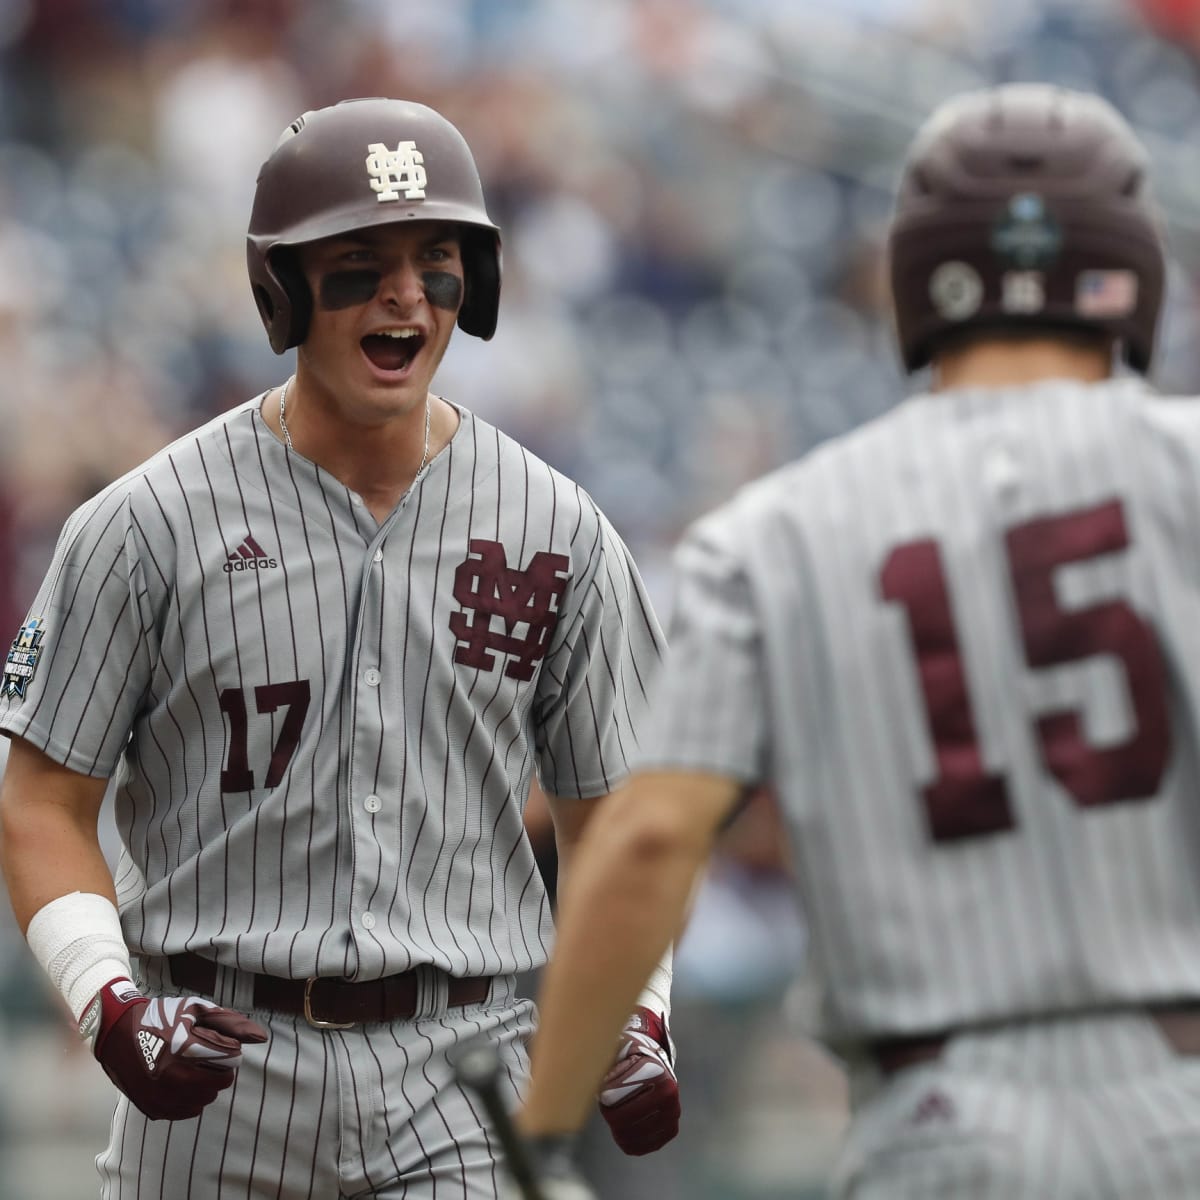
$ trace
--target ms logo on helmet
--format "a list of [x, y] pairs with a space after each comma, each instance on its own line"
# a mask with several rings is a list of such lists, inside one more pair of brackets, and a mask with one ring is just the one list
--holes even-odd
[[370, 186], [378, 193], [377, 198], [380, 202], [398, 200], [402, 189], [405, 200], [425, 199], [425, 188], [427, 180], [423, 156], [412, 140], [399, 142], [395, 151], [390, 151], [384, 143], [373, 143], [368, 146], [369, 153], [365, 163], [371, 177]]

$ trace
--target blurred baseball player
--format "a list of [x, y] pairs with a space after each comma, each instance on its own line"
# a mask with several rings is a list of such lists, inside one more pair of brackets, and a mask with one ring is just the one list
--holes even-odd
[[[513, 977], [545, 961], [550, 911], [521, 817], [534, 771], [546, 790], [566, 858], [594, 804], [623, 780], [663, 643], [628, 551], [586, 493], [466, 409], [429, 392], [454, 327], [489, 339], [499, 312], [500, 247], [469, 147], [451, 123], [421, 104], [369, 98], [306, 113], [287, 129], [259, 175], [248, 240], [250, 281], [274, 350], [299, 346], [294, 378], [183, 438], [88, 502], [67, 521], [50, 570], [4, 664], [0, 727], [13, 741], [2, 794], [3, 864], [14, 909], [31, 945], [122, 1095], [101, 1169], [104, 1197], [495, 1197], [503, 1179], [495, 1143], [475, 1100], [454, 1081], [455, 1046], [483, 1034], [501, 1047], [509, 1101], [525, 1078], [533, 1005], [515, 996]], [[679, 1110], [665, 1018], [669, 972], [664, 965], [634, 1009], [601, 1103], [621, 1148], [644, 1154], [672, 1136]], [[124, 852], [114, 882], [96, 839], [97, 811], [110, 776]]]
[[1141, 373], [1149, 368], [1164, 279], [1163, 248], [1147, 191], [1146, 158], [1126, 123], [1100, 98], [1033, 84], [966, 94], [939, 110], [917, 137], [905, 165], [889, 241], [899, 346], [910, 370], [932, 363], [933, 390], [759, 482], [694, 526], [680, 547], [672, 647], [642, 770], [600, 818], [562, 896], [558, 945], [547, 974], [524, 1129], [545, 1138], [573, 1130], [640, 979], [677, 929], [694, 876], [746, 786], [768, 780], [778, 789], [790, 827], [798, 879], [826, 989], [827, 1037], [848, 1056], [856, 1107], [834, 1194], [854, 1198], [1194, 1198], [1200, 1170], [1200, 424], [1191, 405], [1154, 398], [1134, 375], [1111, 377], [1115, 353]]

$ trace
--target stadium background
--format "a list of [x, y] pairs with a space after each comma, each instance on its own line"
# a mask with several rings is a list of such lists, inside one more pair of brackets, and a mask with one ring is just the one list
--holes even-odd
[[[1200, 262], [1200, 0], [418, 0], [0, 0], [0, 640], [17, 627], [69, 510], [185, 429], [285, 377], [290, 363], [270, 354], [246, 284], [242, 241], [256, 171], [284, 125], [302, 111], [351, 95], [391, 94], [428, 101], [460, 125], [475, 150], [506, 249], [500, 330], [492, 344], [457, 337], [439, 375], [438, 388], [502, 427], [589, 488], [630, 544], [666, 617], [670, 603], [667, 555], [684, 524], [749, 478], [882, 411], [916, 385], [901, 378], [889, 337], [879, 253], [900, 154], [920, 119], [945, 95], [989, 82], [1036, 78], [1101, 91], [1125, 112], [1149, 146], [1174, 258], [1157, 382], [1166, 391], [1200, 392], [1197, 285]], [[822, 1194], [821, 1180], [845, 1116], [840, 1075], [801, 1033], [813, 986], [797, 970], [805, 935], [789, 899], [770, 800], [762, 796], [728, 834], [679, 957], [675, 1007], [686, 1122], [679, 1142], [651, 1160], [625, 1161], [592, 1129], [585, 1152], [602, 1194], [633, 1200], [760, 1200]], [[91, 1159], [105, 1139], [111, 1086], [68, 1031], [3, 907], [0, 919], [0, 1200], [64, 1200], [97, 1194]]]

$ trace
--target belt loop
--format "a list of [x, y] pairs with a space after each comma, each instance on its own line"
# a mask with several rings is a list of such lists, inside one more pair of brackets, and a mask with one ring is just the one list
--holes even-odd
[[249, 1012], [255, 1008], [254, 997], [254, 977], [252, 973], [218, 966], [217, 977], [217, 989], [219, 994], [227, 995], [229, 999], [218, 999], [218, 1003], [241, 1012]]
[[427, 964], [415, 968], [417, 988], [415, 1020], [444, 1016], [448, 1008], [449, 976], [439, 969]]
[[[174, 991], [182, 995], [193, 994], [194, 989], [176, 976], [171, 956], [164, 958], [148, 958], [144, 960], [144, 975], [148, 991], [154, 992], [159, 990]], [[187, 956], [180, 954], [178, 958], [182, 960]]]
[[219, 1005], [232, 1008], [236, 1003], [235, 996], [238, 972], [214, 962], [214, 976], [211, 991], [207, 993], [203, 992], [198, 994], [206, 995]]
[[214, 975], [210, 998], [218, 1004], [227, 1007], [232, 1007], [232, 998], [229, 994], [233, 986], [232, 973], [218, 963], [214, 963]]
[[211, 983], [201, 985], [189, 979], [176, 978], [168, 959], [154, 960], [157, 968], [155, 973], [165, 982], [169, 976], [173, 989], [183, 994], [194, 994], [209, 999], [222, 1006], [248, 1012], [253, 1006], [253, 983], [254, 977], [251, 973], [224, 966], [209, 959], [202, 959], [190, 952], [185, 952], [178, 956], [182, 963], [191, 960], [197, 961], [204, 972], [211, 972]]

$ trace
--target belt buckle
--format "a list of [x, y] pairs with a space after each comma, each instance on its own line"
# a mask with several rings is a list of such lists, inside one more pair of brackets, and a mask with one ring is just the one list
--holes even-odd
[[355, 1022], [343, 1023], [322, 1020], [313, 1014], [311, 1004], [311, 993], [313, 985], [318, 981], [318, 977], [308, 977], [305, 982], [303, 1002], [303, 1014], [306, 1021], [311, 1027], [323, 1030], [347, 1030], [354, 1027]]

